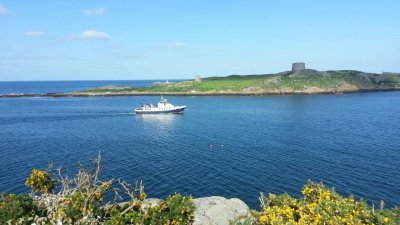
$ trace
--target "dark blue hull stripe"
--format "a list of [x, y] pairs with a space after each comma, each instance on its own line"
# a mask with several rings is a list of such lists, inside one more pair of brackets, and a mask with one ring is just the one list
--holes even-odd
[[152, 110], [146, 111], [135, 111], [136, 114], [158, 114], [173, 113], [178, 113], [183, 112], [185, 108], [180, 108], [176, 109], [163, 111], [150, 111]]

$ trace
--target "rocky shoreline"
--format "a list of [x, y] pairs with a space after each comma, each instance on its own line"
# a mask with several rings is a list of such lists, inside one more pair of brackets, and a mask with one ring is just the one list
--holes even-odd
[[81, 92], [63, 93], [44, 93], [40, 94], [30, 93], [20, 93], [0, 94], [0, 98], [10, 98], [33, 97], [94, 97], [99, 96], [103, 97], [124, 96], [157, 96], [161, 95], [170, 96], [267, 96], [290, 95], [310, 95], [333, 94], [341, 94], [360, 93], [367, 92], [400, 91], [400, 87], [394, 87], [390, 88], [370, 88], [360, 89], [356, 88], [336, 89], [312, 89], [300, 91], [292, 90], [257, 91], [242, 92], [228, 91], [223, 91], [201, 92], [135, 92], [110, 92], [88, 93]]

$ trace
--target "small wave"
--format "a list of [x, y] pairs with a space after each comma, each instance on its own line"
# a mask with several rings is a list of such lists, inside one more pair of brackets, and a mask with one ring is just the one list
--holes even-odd
[[121, 113], [116, 113], [116, 115], [135, 115], [135, 113], [133, 112], [125, 112]]

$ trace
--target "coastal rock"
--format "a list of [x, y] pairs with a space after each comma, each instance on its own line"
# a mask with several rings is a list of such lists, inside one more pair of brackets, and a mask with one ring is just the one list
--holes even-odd
[[[217, 196], [213, 196], [211, 197], [205, 197], [201, 198], [193, 199], [193, 202], [195, 206], [194, 219], [194, 223], [191, 225], [230, 225], [231, 222], [238, 221], [242, 221], [250, 217], [250, 210], [248, 206], [241, 200], [237, 198], [227, 199], [223, 197]], [[149, 198], [144, 201], [142, 205], [142, 209], [156, 207], [162, 199], [153, 198]], [[123, 206], [129, 202], [123, 202], [117, 205]]]
[[223, 197], [215, 196], [211, 197], [198, 198], [193, 200], [196, 208], [194, 217], [194, 221], [193, 225], [229, 225], [231, 222], [250, 215], [250, 211], [248, 206], [244, 202], [237, 198], [227, 199]]
[[247, 93], [251, 92], [249, 93], [255, 93], [260, 92], [260, 87], [249, 87], [242, 89], [242, 92]]
[[158, 204], [161, 200], [162, 199], [154, 198], [147, 198], [149, 199], [145, 199], [143, 202], [142, 207], [141, 205], [142, 209], [144, 208], [148, 208], [146, 207], [152, 208], [158, 205]]

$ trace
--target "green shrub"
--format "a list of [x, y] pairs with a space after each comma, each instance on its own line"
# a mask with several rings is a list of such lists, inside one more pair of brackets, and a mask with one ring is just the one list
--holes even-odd
[[[120, 179], [116, 183], [113, 179], [105, 181], [100, 180], [100, 174], [101, 168], [100, 163], [101, 158], [100, 153], [97, 158], [92, 160], [92, 168], [85, 168], [82, 164], [78, 164], [79, 170], [77, 174], [73, 177], [63, 174], [60, 168], [54, 174], [57, 178], [58, 186], [60, 189], [57, 194], [51, 194], [54, 190], [56, 183], [51, 177], [50, 172], [33, 169], [26, 181], [26, 185], [32, 188], [33, 192], [42, 192], [34, 201], [28, 196], [22, 201], [11, 199], [15, 201], [7, 200], [4, 204], [4, 223], [11, 219], [18, 219], [19, 224], [21, 217], [25, 222], [25, 216], [32, 223], [43, 225], [52, 224], [106, 225], [135, 224], [145, 225], [168, 224], [181, 225], [188, 224], [193, 218], [194, 206], [191, 197], [184, 197], [178, 194], [171, 195], [165, 200], [160, 200], [154, 207], [144, 203], [146, 196], [142, 182], [138, 182], [134, 185], [128, 183]], [[107, 193], [111, 194], [111, 187], [114, 193], [115, 202], [103, 202]], [[34, 204], [39, 205], [46, 209], [46, 214], [39, 216]], [[121, 199], [130, 199], [124, 204], [118, 204], [116, 200]], [[16, 212], [8, 217], [9, 211]], [[14, 206], [16, 201], [18, 207]]]
[[53, 191], [55, 187], [55, 183], [48, 172], [40, 170], [34, 169], [33, 168], [30, 175], [26, 180], [25, 184], [30, 187], [33, 191], [47, 194], [52, 192]]
[[375, 211], [363, 200], [358, 201], [351, 196], [346, 198], [339, 195], [332, 189], [326, 188], [322, 183], [316, 184], [309, 181], [302, 189], [303, 197], [299, 199], [293, 198], [289, 194], [275, 195], [271, 194], [267, 197], [261, 196], [262, 210], [258, 215], [258, 224], [266, 225], [279, 224], [304, 225], [308, 224], [335, 225], [370, 224], [399, 224], [399, 210], [385, 210]]
[[156, 207], [149, 209], [148, 216], [145, 221], [145, 224], [161, 224], [182, 225], [186, 225], [190, 223], [193, 219], [194, 209], [193, 201], [191, 196], [187, 197], [183, 196], [179, 194], [175, 193], [176, 194], [170, 196], [165, 200], [160, 201]]
[[26, 222], [21, 222], [21, 225], [25, 225], [31, 224], [34, 216], [44, 216], [46, 212], [42, 209], [37, 208], [33, 201], [31, 197], [25, 194], [24, 195], [6, 194], [1, 194], [0, 201], [0, 224], [7, 224], [9, 223], [14, 224], [21, 219]]
[[[170, 196], [165, 200], [161, 200], [154, 206], [149, 206], [143, 207], [143, 201], [136, 201], [130, 202], [121, 206], [115, 206], [109, 211], [110, 213], [111, 219], [107, 220], [103, 225], [113, 225], [132, 224], [155, 225], [185, 225], [189, 224], [193, 220], [194, 208], [193, 202], [191, 196], [187, 197], [181, 195], [176, 193], [176, 194]], [[129, 211], [125, 211], [128, 209], [129, 207]]]

